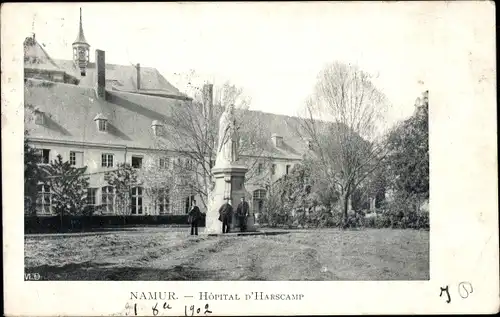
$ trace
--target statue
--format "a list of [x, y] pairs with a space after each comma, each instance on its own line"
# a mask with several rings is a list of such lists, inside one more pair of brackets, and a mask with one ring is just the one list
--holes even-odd
[[219, 124], [218, 144], [218, 148], [215, 165], [216, 167], [227, 166], [239, 160], [238, 152], [239, 144], [239, 140], [238, 129], [234, 115], [234, 105], [228, 105], [225, 110], [220, 119]]
[[[224, 203], [229, 201], [233, 205], [241, 199], [245, 194], [245, 175], [248, 169], [242, 164], [234, 164], [239, 163], [239, 134], [237, 124], [234, 113], [234, 105], [227, 106], [220, 119], [218, 133], [218, 144], [215, 165], [212, 171], [214, 178], [215, 185], [208, 198], [208, 208], [206, 220], [205, 232], [209, 234], [219, 234], [223, 233], [223, 224], [219, 219], [219, 210]], [[256, 231], [252, 217], [248, 217], [246, 227], [247, 231]]]

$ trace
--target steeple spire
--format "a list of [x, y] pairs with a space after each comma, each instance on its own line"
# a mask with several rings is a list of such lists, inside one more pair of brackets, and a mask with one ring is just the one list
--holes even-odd
[[73, 44], [88, 44], [85, 38], [83, 30], [82, 17], [82, 8], [80, 8], [80, 17], [79, 28], [79, 32], [77, 37], [74, 43]]
[[80, 7], [80, 15], [79, 32], [77, 37], [75, 41], [72, 45], [73, 53], [73, 60], [77, 67], [80, 68], [81, 74], [84, 77], [86, 73], [86, 68], [90, 60], [89, 57], [89, 50], [90, 46], [87, 42], [84, 35], [83, 31], [82, 16], [82, 10]]

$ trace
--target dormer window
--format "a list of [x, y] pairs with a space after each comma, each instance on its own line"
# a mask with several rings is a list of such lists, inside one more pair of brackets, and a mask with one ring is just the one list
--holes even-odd
[[275, 147], [282, 147], [283, 145], [283, 137], [277, 134], [273, 134], [272, 137], [273, 143]]
[[43, 125], [44, 123], [44, 113], [41, 111], [37, 109], [34, 111], [35, 119], [35, 124], [39, 125]]
[[107, 130], [107, 119], [103, 114], [99, 113], [94, 119], [97, 125], [98, 131], [102, 132], [106, 132]]
[[163, 125], [160, 121], [156, 120], [154, 120], [151, 125], [153, 132], [153, 133], [155, 136], [159, 136], [163, 135]]
[[309, 150], [313, 149], [313, 141], [310, 139], [308, 139], [306, 140], [308, 149], [311, 149]]

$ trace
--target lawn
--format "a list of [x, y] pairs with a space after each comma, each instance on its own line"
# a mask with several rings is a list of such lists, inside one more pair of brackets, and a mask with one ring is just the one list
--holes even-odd
[[43, 280], [256, 280], [429, 280], [429, 231], [378, 229], [344, 231], [333, 229], [327, 229], [306, 231], [294, 230], [287, 234], [268, 236], [205, 236], [191, 237], [187, 235], [187, 229], [177, 228], [144, 228], [139, 230], [83, 235], [25, 235], [25, 272], [39, 273]]

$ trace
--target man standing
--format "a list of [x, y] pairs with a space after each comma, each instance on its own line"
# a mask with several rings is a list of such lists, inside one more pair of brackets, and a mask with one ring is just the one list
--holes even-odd
[[225, 203], [220, 207], [219, 211], [220, 217], [219, 215], [219, 220], [222, 221], [223, 225], [222, 229], [223, 233], [229, 233], [230, 231], [230, 226], [232, 221], [233, 209], [229, 202], [229, 198], [227, 198], [226, 203]]
[[245, 201], [245, 197], [243, 196], [242, 195], [240, 203], [238, 204], [236, 214], [237, 212], [239, 223], [241, 233], [242, 232], [246, 231], [246, 226], [247, 218], [249, 214], [249, 206], [248, 202]]
[[192, 207], [189, 213], [188, 221], [191, 225], [191, 235], [198, 235], [198, 224], [200, 220], [202, 215], [200, 210], [198, 206], [196, 204], [196, 200], [192, 200]]

